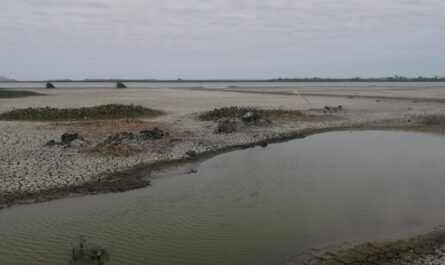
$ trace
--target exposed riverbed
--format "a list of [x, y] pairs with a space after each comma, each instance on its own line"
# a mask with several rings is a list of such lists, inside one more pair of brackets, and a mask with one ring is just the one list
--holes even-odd
[[206, 264], [279, 264], [299, 252], [312, 247], [325, 246], [350, 241], [357, 242], [410, 235], [445, 223], [444, 193], [445, 149], [445, 136], [403, 132], [360, 131], [356, 132], [330, 132], [288, 142], [228, 153], [209, 159], [197, 167], [197, 173], [157, 179], [150, 188], [120, 193], [62, 199], [38, 204], [19, 206], [0, 211], [0, 264], [68, 264], [71, 250], [66, 244], [80, 234], [88, 235], [103, 243], [111, 254], [110, 264], [188, 264], [193, 265]]

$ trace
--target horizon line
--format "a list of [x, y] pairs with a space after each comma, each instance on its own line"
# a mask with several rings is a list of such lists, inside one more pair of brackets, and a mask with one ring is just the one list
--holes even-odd
[[394, 75], [395, 76], [373, 77], [349, 77], [345, 78], [335, 77], [303, 77], [285, 78], [277, 77], [279, 78], [259, 79], [227, 79], [223, 78], [219, 79], [185, 79], [181, 78], [173, 79], [164, 79], [142, 78], [135, 79], [123, 78], [95, 78], [73, 79], [68, 78], [60, 79], [51, 79], [29, 80], [18, 80], [10, 78], [6, 80], [0, 80], [0, 82], [283, 82], [287, 82], [322, 81], [363, 81], [445, 81], [445, 76], [416, 76], [418, 77]]

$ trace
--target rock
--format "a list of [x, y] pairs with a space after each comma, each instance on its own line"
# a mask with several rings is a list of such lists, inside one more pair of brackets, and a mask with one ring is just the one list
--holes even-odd
[[45, 146], [50, 147], [56, 146], [71, 147], [73, 146], [73, 142], [76, 147], [77, 147], [82, 144], [82, 147], [84, 143], [85, 143], [81, 137], [80, 138], [78, 133], [69, 134], [71, 133], [64, 133], [61, 137], [61, 141], [59, 142], [54, 141], [56, 140], [51, 140], [46, 143]]
[[192, 150], [190, 150], [185, 153], [188, 157], [193, 158], [197, 156], [197, 155], [196, 151]]
[[86, 147], [88, 143], [83, 140], [79, 139], [77, 139], [73, 140], [70, 144], [70, 147], [74, 148], [78, 148], [78, 149]]
[[191, 170], [186, 173], [189, 174], [196, 174], [197, 172], [197, 170], [195, 169], [191, 169]]
[[172, 139], [168, 142], [171, 144], [178, 144], [182, 142], [182, 141], [183, 140], [179, 139], [174, 138], [176, 139]]
[[108, 138], [103, 142], [106, 144], [112, 144], [119, 145], [117, 144], [127, 143], [136, 139], [137, 137], [132, 133], [126, 132], [122, 132], [112, 135], [108, 136]]
[[61, 143], [66, 146], [71, 146], [71, 142], [77, 139], [80, 139], [78, 133], [64, 133], [61, 137], [62, 142]]
[[44, 145], [47, 146], [51, 147], [56, 145], [57, 144], [55, 140], [51, 140], [49, 141]]
[[244, 121], [255, 120], [260, 118], [260, 117], [257, 113], [251, 112], [247, 112], [247, 113], [243, 115], [242, 120]]
[[140, 132], [142, 139], [147, 140], [156, 140], [164, 138], [166, 135], [163, 131], [156, 127], [152, 130], [148, 130], [140, 131]]
[[262, 141], [258, 144], [262, 147], [267, 147], [268, 145], [268, 143], [265, 139], [264, 141]]
[[217, 127], [215, 131], [215, 133], [232, 133], [236, 131], [237, 131], [237, 122], [233, 119], [224, 119], [219, 121]]
[[261, 116], [254, 112], [247, 112], [241, 119], [244, 124], [246, 125], [265, 126], [271, 124], [271, 121], [267, 119], [262, 118]]
[[336, 107], [330, 106], [324, 106], [323, 112], [326, 113], [333, 113], [342, 112], [344, 110], [342, 106], [343, 105], [340, 105]]

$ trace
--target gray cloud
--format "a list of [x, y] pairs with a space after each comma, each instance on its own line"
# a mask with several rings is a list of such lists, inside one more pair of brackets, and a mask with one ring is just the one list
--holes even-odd
[[3, 0], [0, 9], [0, 73], [22, 79], [103, 77], [154, 78], [174, 78], [180, 76], [187, 78], [265, 78], [279, 76], [345, 76], [362, 75], [366, 76], [399, 74], [414, 75], [443, 75], [436, 66], [444, 62], [445, 24], [442, 13], [445, 8], [445, 2], [441, 0], [267, 0], [131, 0], [127, 1], [107, 0]]

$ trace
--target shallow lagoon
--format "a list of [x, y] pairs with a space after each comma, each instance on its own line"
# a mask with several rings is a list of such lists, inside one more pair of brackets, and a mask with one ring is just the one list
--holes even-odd
[[205, 161], [198, 168], [197, 174], [161, 178], [153, 182], [153, 187], [121, 193], [72, 198], [31, 205], [20, 206], [0, 211], [0, 264], [68, 264], [70, 257], [68, 243], [79, 234], [88, 235], [103, 243], [112, 255], [108, 264], [184, 264], [188, 265], [229, 264], [281, 264], [290, 256], [309, 248], [341, 243], [345, 241], [362, 241], [403, 236], [432, 228], [445, 223], [445, 191], [445, 136], [404, 132], [358, 131], [354, 132], [330, 132], [288, 142], [227, 153]]

